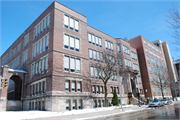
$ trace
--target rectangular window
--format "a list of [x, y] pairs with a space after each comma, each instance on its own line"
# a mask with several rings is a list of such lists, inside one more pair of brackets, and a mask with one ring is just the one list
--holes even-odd
[[65, 15], [64, 16], [64, 25], [67, 29], [69, 25], [69, 17]]
[[81, 64], [80, 59], [76, 59], [76, 73], [80, 74], [81, 72]]
[[100, 93], [103, 94], [103, 86], [101, 86], [100, 89]]
[[99, 41], [97, 36], [94, 38], [96, 38], [95, 42], [96, 40], [96, 46], [100, 45], [99, 44]]
[[131, 56], [130, 55], [129, 47], [123, 45], [123, 50], [124, 54]]
[[157, 74], [156, 68], [154, 66], [153, 69], [154, 74]]
[[19, 59], [21, 57], [16, 58], [13, 62], [9, 64], [9, 67], [13, 69], [17, 69], [19, 66]]
[[16, 53], [16, 49], [14, 49], [13, 52], [12, 58], [15, 57]]
[[154, 60], [156, 61], [156, 66], [159, 66], [159, 64], [158, 60]]
[[72, 86], [72, 92], [76, 92], [76, 81], [72, 81], [71, 88]]
[[131, 52], [132, 59], [137, 60], [137, 54], [133, 52]]
[[146, 46], [146, 41], [144, 39], [143, 41]]
[[27, 58], [28, 50], [26, 50], [23, 54], [23, 60], [22, 64], [25, 64], [27, 62]]
[[151, 60], [152, 64], [156, 65], [155, 64], [154, 57], [153, 59], [151, 56]]
[[89, 49], [89, 56], [90, 60], [93, 60], [93, 54], [92, 56], [93, 52], [92, 54], [92, 49]]
[[[8, 61], [8, 54], [6, 54], [2, 59], [2, 66], [4, 66]], [[12, 51], [11, 50], [11, 52], [12, 52]]]
[[119, 58], [119, 63], [121, 68], [123, 68], [123, 59], [121, 58]]
[[154, 83], [153, 76], [150, 76], [151, 82], [152, 83]]
[[69, 57], [68, 56], [64, 56], [64, 69], [65, 71], [69, 71]]
[[19, 46], [18, 44], [17, 50], [17, 54], [20, 52], [21, 48], [21, 43]]
[[70, 82], [71, 81], [67, 80], [65, 82], [65, 91], [70, 92]]
[[70, 37], [70, 49], [73, 50], [74, 50], [75, 44], [75, 42], [73, 41], [75, 41], [74, 38], [75, 37]]
[[[12, 56], [12, 49], [9, 53], [9, 62], [11, 60]], [[6, 61], [7, 63], [8, 58]], [[8, 57], [7, 54], [6, 57]]]
[[99, 94], [99, 86], [96, 86], [97, 94]]
[[111, 89], [111, 94], [113, 94], [113, 87], [111, 87], [111, 88], [110, 91]]
[[140, 71], [139, 70], [138, 64], [134, 64], [133, 62], [133, 66], [134, 70]]
[[146, 55], [147, 60], [150, 64], [150, 60], [148, 55]]
[[76, 110], [77, 108], [77, 100], [73, 100], [72, 106], [73, 110]]
[[75, 72], [75, 58], [70, 58], [70, 70], [71, 72]]
[[142, 84], [140, 75], [137, 79], [138, 79], [138, 84], [141, 85]]
[[78, 92], [81, 92], [81, 81], [79, 81], [78, 80], [77, 85]]
[[91, 35], [92, 34], [88, 33], [88, 39], [90, 44], [92, 40], [91, 39]]
[[99, 36], [99, 46], [102, 47], [102, 40]]
[[106, 50], [108, 50], [108, 42], [106, 40], [105, 43]]
[[117, 46], [118, 53], [121, 53], [121, 45], [119, 43]]
[[132, 69], [131, 60], [125, 58], [125, 62], [126, 68], [128, 68]]
[[83, 108], [82, 105], [82, 100], [79, 100], [78, 103], [78, 109], [82, 109]]
[[153, 85], [153, 94], [156, 94], [156, 89]]
[[94, 46], [95, 44], [95, 37], [96, 36], [92, 35], [92, 42]]
[[95, 85], [93, 85], [92, 87], [92, 91], [95, 95]]
[[79, 32], [79, 21], [75, 20], [75, 31], [78, 32]]
[[80, 40], [76, 38], [75, 41], [75, 49], [78, 53], [80, 50]]
[[70, 109], [70, 100], [66, 100], [66, 110], [69, 111]]
[[148, 49], [146, 48], [145, 49], [145, 50], [148, 54]]
[[150, 72], [152, 73], [152, 70], [150, 65], [148, 65], [149, 71]]
[[90, 67], [91, 78], [94, 78], [94, 67]]
[[27, 34], [24, 39], [24, 49], [28, 44], [29, 38], [29, 34]]
[[48, 34], [42, 38], [37, 42], [33, 45], [33, 57], [35, 57], [46, 50], [47, 50], [49, 45], [48, 46], [49, 42], [49, 34]]

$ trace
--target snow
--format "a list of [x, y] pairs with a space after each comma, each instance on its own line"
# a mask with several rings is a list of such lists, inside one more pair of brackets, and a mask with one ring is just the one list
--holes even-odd
[[[86, 109], [79, 110], [65, 111], [59, 112], [43, 111], [12, 111], [0, 112], [0, 119], [3, 120], [14, 120], [31, 119], [40, 118], [49, 117], [58, 116], [71, 115], [87, 113], [96, 112], [100, 111], [113, 110], [121, 107], [119, 106], [113, 106], [111, 107], [104, 107], [100, 108]], [[124, 111], [123, 112], [120, 108], [121, 113], [124, 113], [134, 111], [138, 111], [136, 110], [129, 110], [131, 109]], [[125, 105], [127, 106], [123, 106], [123, 108], [128, 107], [134, 106], [132, 105]], [[98, 116], [94, 117], [94, 118], [101, 117], [106, 117], [102, 115]], [[81, 118], [80, 120], [84, 119], [88, 119], [86, 118]], [[110, 117], [112, 115], [116, 115], [114, 114], [110, 114]], [[115, 113], [118, 114], [120, 113]], [[105, 115], [108, 116], [109, 116], [109, 115]]]

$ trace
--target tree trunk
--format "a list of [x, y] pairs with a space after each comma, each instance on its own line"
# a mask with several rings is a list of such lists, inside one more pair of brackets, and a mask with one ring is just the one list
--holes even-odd
[[104, 99], [105, 97], [105, 107], [109, 107], [108, 106], [107, 93], [107, 87], [105, 82], [104, 84], [105, 94]]

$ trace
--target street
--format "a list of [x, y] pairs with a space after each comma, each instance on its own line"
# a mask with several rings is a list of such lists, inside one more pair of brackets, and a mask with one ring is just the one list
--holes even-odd
[[[157, 108], [148, 108], [142, 111], [135, 112], [128, 114], [121, 114], [117, 115], [104, 118], [102, 119], [105, 120], [149, 120], [154, 119], [152, 120], [156, 119], [158, 120], [171, 119], [175, 119], [179, 120], [180, 118], [180, 103], [172, 105], [167, 105], [163, 107]], [[98, 118], [97, 120], [99, 120]]]

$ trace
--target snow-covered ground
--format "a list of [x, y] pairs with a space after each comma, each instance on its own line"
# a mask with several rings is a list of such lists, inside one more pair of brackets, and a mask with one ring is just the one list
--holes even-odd
[[[120, 106], [114, 106], [110, 107], [106, 107], [89, 109], [75, 110], [69, 111], [59, 112], [43, 111], [12, 111], [0, 112], [0, 120], [14, 120], [31, 119], [39, 118], [48, 117], [58, 116], [71, 115], [80, 114], [84, 113], [88, 113], [100, 111], [112, 110], [115, 109], [120, 108]], [[127, 111], [123, 111], [122, 113], [134, 111], [137, 111], [135, 110], [125, 110]], [[134, 105], [125, 105], [127, 106], [123, 106], [123, 108], [126, 107], [130, 107]], [[96, 116], [99, 117], [106, 117], [104, 116]], [[111, 114], [114, 115], [116, 114]], [[81, 118], [84, 119], [86, 118]]]

